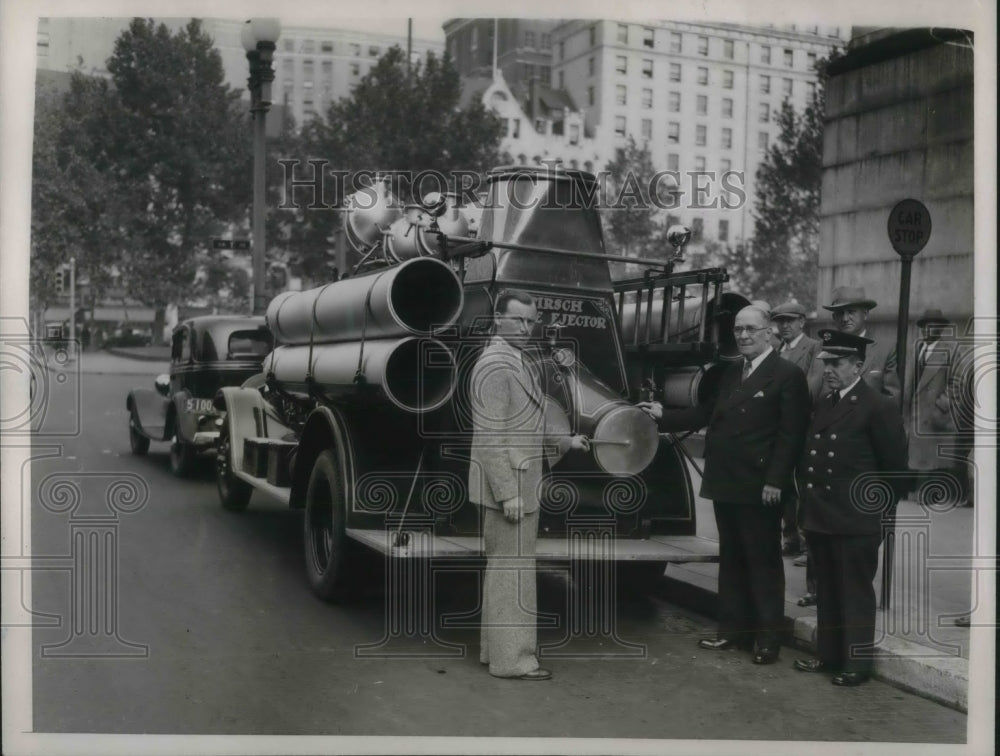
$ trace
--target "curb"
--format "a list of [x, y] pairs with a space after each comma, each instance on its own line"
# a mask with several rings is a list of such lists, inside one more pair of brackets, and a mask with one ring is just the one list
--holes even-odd
[[[879, 655], [875, 661], [873, 678], [967, 714], [968, 710], [968, 691], [969, 661], [961, 657], [945, 657], [924, 646], [890, 636], [882, 638], [877, 645]], [[713, 618], [717, 617], [717, 592], [710, 585], [714, 580], [693, 574], [695, 581], [664, 575], [654, 592], [658, 597]], [[785, 645], [816, 654], [816, 617], [811, 615], [794, 618], [785, 615]]]
[[169, 352], [165, 355], [158, 355], [138, 354], [114, 348], [103, 348], [101, 352], [118, 357], [137, 361], [154, 362], [170, 362], [170, 357]]

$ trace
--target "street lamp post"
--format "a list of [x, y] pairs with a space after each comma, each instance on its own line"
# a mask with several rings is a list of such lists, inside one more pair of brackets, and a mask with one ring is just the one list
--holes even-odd
[[279, 20], [272, 18], [254, 18], [245, 22], [241, 35], [241, 39], [249, 64], [248, 88], [251, 96], [251, 110], [253, 121], [253, 199], [252, 220], [253, 314], [257, 315], [265, 313], [267, 304], [265, 270], [265, 189], [266, 117], [271, 105], [271, 83], [274, 78], [273, 55], [281, 29]]

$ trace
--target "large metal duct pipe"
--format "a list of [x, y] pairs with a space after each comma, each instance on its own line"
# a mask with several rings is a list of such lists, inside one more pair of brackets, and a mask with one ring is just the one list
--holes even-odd
[[407, 412], [422, 413], [437, 409], [451, 398], [456, 382], [456, 363], [452, 351], [437, 339], [405, 337], [397, 339], [313, 345], [310, 366], [310, 347], [306, 345], [280, 346], [265, 359], [264, 367], [284, 390], [294, 393], [307, 393], [310, 388], [306, 377], [310, 376], [326, 395], [331, 397], [356, 395], [365, 388], [356, 379], [360, 358], [360, 373], [366, 386], [375, 387], [378, 397]]
[[420, 336], [437, 333], [452, 325], [461, 313], [464, 299], [463, 289], [455, 273], [445, 262], [432, 258], [415, 258], [396, 266], [353, 278], [346, 279], [303, 292], [285, 292], [272, 299], [266, 312], [267, 323], [278, 342], [285, 344], [331, 343], [411, 335]]

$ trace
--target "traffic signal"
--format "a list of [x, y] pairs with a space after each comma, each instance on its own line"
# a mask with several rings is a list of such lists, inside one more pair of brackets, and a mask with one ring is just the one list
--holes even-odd
[[55, 288], [57, 295], [63, 295], [66, 287], [65, 274], [66, 272], [62, 265], [55, 270]]

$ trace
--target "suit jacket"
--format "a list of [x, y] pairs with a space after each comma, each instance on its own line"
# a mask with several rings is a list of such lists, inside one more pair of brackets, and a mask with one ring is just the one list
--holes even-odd
[[910, 468], [917, 470], [925, 470], [951, 467], [955, 463], [951, 460], [938, 458], [937, 450], [938, 444], [954, 444], [956, 428], [951, 405], [952, 396], [958, 392], [958, 387], [954, 386], [955, 365], [957, 353], [954, 344], [937, 341], [928, 356], [922, 369], [919, 364], [922, 349], [927, 342], [918, 343], [907, 373], [904, 393], [906, 412], [904, 423], [908, 433]]
[[901, 387], [897, 372], [897, 355], [894, 342], [877, 342], [867, 345], [865, 362], [863, 368], [862, 377], [876, 392], [899, 399], [901, 392]]
[[836, 405], [832, 404], [829, 392], [819, 399], [807, 433], [805, 448], [797, 469], [797, 475], [803, 530], [829, 534], [880, 534], [883, 515], [894, 507], [907, 482], [906, 441], [901, 417], [894, 400], [878, 393], [861, 379]]
[[664, 430], [693, 430], [708, 426], [705, 441], [705, 466], [700, 496], [719, 501], [762, 505], [761, 494], [765, 483], [787, 490], [791, 487], [793, 468], [801, 452], [811, 405], [806, 380], [801, 369], [772, 352], [758, 366], [745, 382], [741, 381], [742, 361], [736, 362], [726, 368], [720, 379], [719, 392], [708, 402], [689, 409], [665, 411], [659, 427]]
[[470, 398], [473, 421], [473, 435], [468, 483], [470, 500], [476, 504], [501, 510], [501, 502], [521, 495], [526, 512], [536, 511], [539, 505], [538, 494], [543, 468], [544, 443], [558, 445], [559, 438], [546, 439], [545, 404], [538, 376], [523, 360], [521, 351], [511, 346], [502, 338], [494, 337], [479, 357], [471, 375]]
[[823, 362], [815, 358], [821, 349], [821, 343], [817, 340], [803, 334], [794, 348], [785, 351], [779, 352], [779, 356], [798, 366], [806, 375], [811, 399], [815, 401], [822, 391], [823, 381]]

